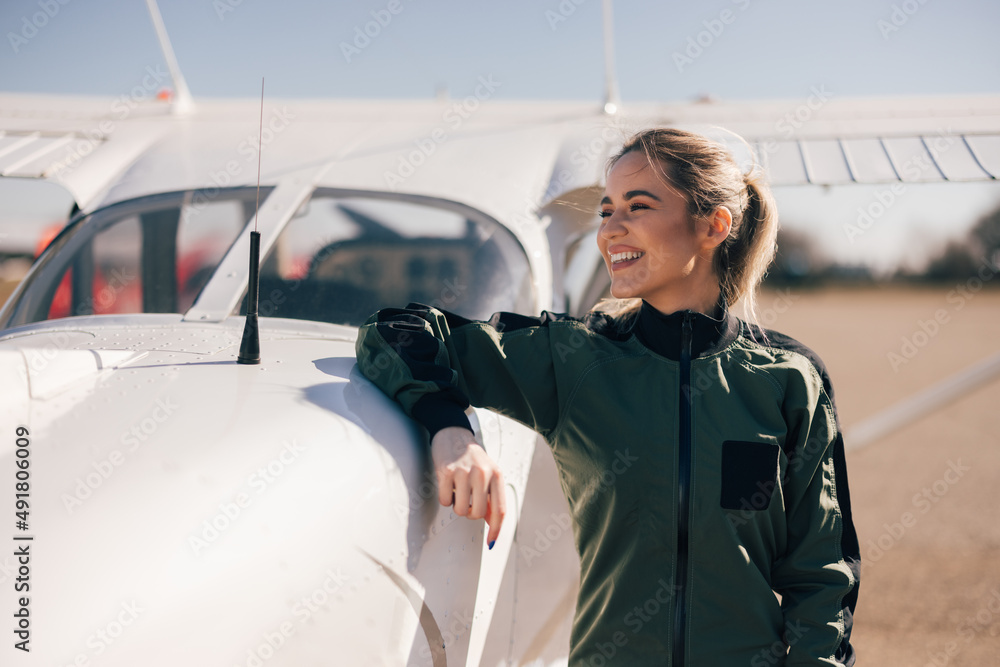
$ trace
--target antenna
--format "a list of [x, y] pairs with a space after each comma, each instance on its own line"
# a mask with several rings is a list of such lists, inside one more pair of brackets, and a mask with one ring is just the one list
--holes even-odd
[[246, 318], [240, 350], [237, 360], [237, 364], [259, 364], [261, 360], [258, 321], [259, 275], [259, 258], [260, 234], [257, 230], [257, 225], [259, 210], [259, 197], [261, 154], [263, 147], [261, 143], [264, 90], [264, 78], [262, 77], [260, 120], [258, 147], [258, 162], [257, 189], [254, 224], [254, 231], [251, 232], [249, 269]]
[[605, 66], [605, 95], [603, 109], [606, 114], [613, 115], [619, 111], [621, 103], [615, 71], [614, 60], [612, 0], [603, 0], [603, 27]]
[[172, 79], [175, 90], [175, 101], [172, 108], [175, 114], [185, 114], [193, 108], [193, 99], [182, 74], [171, 45], [156, 0], [146, 0], [147, 5], [162, 52]]

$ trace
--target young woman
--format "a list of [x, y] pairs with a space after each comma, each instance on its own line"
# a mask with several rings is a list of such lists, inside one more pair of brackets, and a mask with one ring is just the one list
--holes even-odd
[[[655, 128], [632, 137], [609, 164], [598, 243], [611, 277], [612, 296], [637, 302], [615, 315], [595, 312], [580, 320], [544, 312], [539, 318], [500, 312], [488, 322], [475, 322], [419, 304], [380, 311], [361, 330], [357, 345], [360, 368], [429, 430], [441, 501], [460, 515], [488, 519], [490, 547], [499, 533], [505, 509], [503, 474], [474, 439], [464, 412], [470, 402], [519, 420], [541, 433], [551, 446], [573, 517], [575, 539], [581, 562], [581, 583], [572, 635], [570, 666], [854, 665], [855, 654], [849, 641], [860, 573], [859, 546], [852, 522], [843, 446], [827, 374], [817, 355], [793, 339], [737, 319], [729, 307], [742, 299], [752, 318], [755, 290], [773, 255], [777, 221], [772, 197], [757, 175], [744, 175], [724, 147], [695, 133]], [[389, 369], [373, 373], [378, 355], [389, 355]]]

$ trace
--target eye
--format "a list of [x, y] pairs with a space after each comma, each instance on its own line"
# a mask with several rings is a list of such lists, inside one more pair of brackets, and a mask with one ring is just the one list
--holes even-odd
[[647, 209], [650, 207], [644, 203], [638, 202], [634, 202], [629, 204], [630, 211], [635, 211], [641, 209]]
[[613, 210], [606, 209], [598, 211], [598, 216], [602, 218], [606, 218], [611, 216], [613, 214]]

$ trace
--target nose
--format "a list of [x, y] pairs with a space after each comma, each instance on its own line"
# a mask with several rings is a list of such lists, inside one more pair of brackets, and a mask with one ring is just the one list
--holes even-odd
[[612, 239], [625, 234], [627, 230], [623, 222], [624, 216], [620, 215], [617, 210], [609, 216], [602, 219], [602, 223], [598, 234], [605, 239]]

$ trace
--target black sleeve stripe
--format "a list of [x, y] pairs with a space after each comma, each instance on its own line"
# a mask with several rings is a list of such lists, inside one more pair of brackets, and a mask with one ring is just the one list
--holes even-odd
[[847, 471], [845, 450], [839, 418], [836, 408], [833, 388], [824, 362], [813, 350], [791, 337], [773, 330], [764, 330], [752, 325], [747, 325], [754, 340], [761, 341], [768, 347], [798, 353], [808, 358], [817, 371], [822, 381], [824, 389], [831, 400], [837, 431], [833, 454], [836, 483], [836, 498], [841, 511], [844, 527], [841, 539], [841, 551], [845, 562], [853, 574], [856, 583], [851, 591], [844, 599], [845, 636], [836, 656], [846, 667], [854, 665], [856, 660], [855, 653], [849, 641], [853, 623], [853, 616], [857, 603], [860, 583], [861, 561], [859, 542], [853, 520]]
[[[792, 337], [777, 331], [766, 329], [762, 329], [756, 326], [747, 324], [753, 339], [768, 347], [797, 353], [809, 359], [812, 364], [816, 369], [823, 383], [824, 389], [831, 400], [835, 404], [834, 392], [825, 364], [816, 352]], [[839, 430], [839, 417], [837, 422]], [[834, 412], [836, 417], [836, 408]]]
[[445, 428], [455, 426], [465, 428], [472, 431], [471, 423], [465, 413], [463, 407], [450, 396], [446, 396], [441, 393], [431, 393], [423, 396], [413, 405], [411, 417], [428, 430], [431, 440], [437, 432]]

